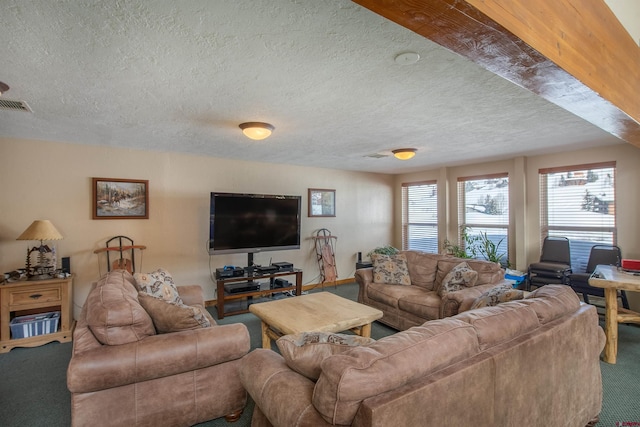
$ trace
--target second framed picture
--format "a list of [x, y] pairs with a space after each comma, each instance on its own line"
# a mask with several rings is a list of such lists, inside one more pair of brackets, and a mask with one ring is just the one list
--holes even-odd
[[331, 189], [308, 189], [308, 217], [336, 217], [336, 210], [335, 206], [336, 200], [335, 190]]

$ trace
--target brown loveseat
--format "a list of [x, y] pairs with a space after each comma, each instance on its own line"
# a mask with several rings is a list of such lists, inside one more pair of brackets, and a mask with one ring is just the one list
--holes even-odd
[[[71, 394], [72, 426], [98, 425], [103, 426], [188, 426], [226, 415], [230, 421], [238, 420], [246, 403], [247, 395], [240, 382], [238, 370], [241, 358], [251, 349], [248, 331], [244, 324], [214, 325], [208, 327], [161, 334], [156, 333], [152, 319], [138, 301], [138, 292], [132, 275], [124, 270], [116, 270], [104, 276], [92, 289], [83, 308], [73, 336], [73, 352], [67, 373], [67, 383]], [[201, 286], [177, 286], [178, 292], [186, 305], [204, 308], [203, 292]]]
[[243, 358], [240, 373], [242, 382], [255, 402], [252, 427], [271, 426], [315, 426], [332, 425], [373, 426], [549, 426], [582, 427], [595, 420], [601, 410], [602, 390], [599, 356], [604, 344], [604, 333], [599, 325], [596, 307], [582, 304], [569, 286], [549, 285], [538, 289], [525, 299], [468, 311], [450, 318], [435, 320], [383, 338], [371, 344], [349, 348], [344, 352], [326, 357], [320, 363], [321, 372], [316, 382], [291, 369], [282, 356], [271, 350], [256, 349]]
[[[456, 258], [451, 256], [414, 251], [400, 251], [406, 257], [411, 285], [396, 285], [374, 282], [373, 268], [357, 269], [354, 277], [359, 285], [358, 302], [371, 306], [383, 311], [383, 318], [378, 320], [400, 331], [422, 324], [426, 321], [449, 317], [470, 308], [476, 298], [486, 291], [497, 286], [508, 284], [504, 279], [504, 273], [499, 264], [481, 260]], [[461, 262], [466, 262], [470, 268], [478, 272], [477, 281], [474, 286], [440, 296], [438, 292], [446, 275]]]

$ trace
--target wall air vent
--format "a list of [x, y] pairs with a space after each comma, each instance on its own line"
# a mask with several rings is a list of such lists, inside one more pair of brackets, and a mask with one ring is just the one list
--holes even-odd
[[5, 99], [0, 99], [0, 110], [10, 110], [17, 111], [32, 112], [32, 111], [25, 101], [21, 101]]

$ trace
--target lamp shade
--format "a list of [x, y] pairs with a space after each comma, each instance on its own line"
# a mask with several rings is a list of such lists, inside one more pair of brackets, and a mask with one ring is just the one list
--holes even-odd
[[275, 127], [269, 123], [259, 122], [247, 122], [239, 125], [243, 132], [245, 136], [251, 139], [256, 140], [261, 140], [266, 138], [270, 136]]
[[394, 156], [395, 157], [400, 160], [408, 160], [414, 157], [416, 153], [417, 149], [413, 148], [404, 148], [400, 149], [397, 149], [392, 151], [392, 152]]
[[35, 220], [16, 240], [38, 240], [42, 241], [47, 240], [60, 240], [64, 238], [55, 227], [49, 220]]

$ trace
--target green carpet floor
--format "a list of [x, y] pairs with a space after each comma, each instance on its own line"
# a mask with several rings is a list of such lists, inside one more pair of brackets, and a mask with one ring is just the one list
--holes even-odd
[[[35, 348], [17, 348], [8, 353], [0, 355], [0, 427], [49, 427], [70, 425], [70, 395], [66, 387], [66, 370], [71, 354], [72, 343], [52, 343]], [[601, 362], [604, 390], [604, 402], [598, 427], [613, 427], [627, 425], [640, 425], [640, 327], [633, 325], [619, 325], [618, 359], [616, 366]], [[261, 347], [260, 322], [252, 313], [227, 317], [219, 321], [220, 324], [243, 322], [250, 331], [252, 349]], [[240, 420], [235, 423], [228, 423], [222, 418], [203, 423], [197, 426], [217, 427], [222, 426], [249, 427], [254, 403], [250, 400]], [[336, 287], [328, 287], [324, 289], [355, 300], [357, 295], [357, 287], [354, 283]], [[378, 339], [395, 332], [394, 330], [376, 322], [372, 325], [372, 337]], [[214, 306], [209, 309], [216, 318]], [[564, 425], [559, 419], [558, 427]]]

